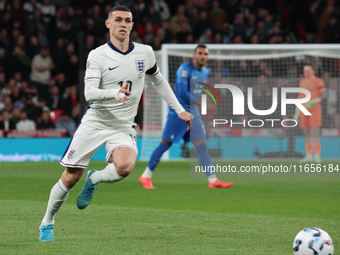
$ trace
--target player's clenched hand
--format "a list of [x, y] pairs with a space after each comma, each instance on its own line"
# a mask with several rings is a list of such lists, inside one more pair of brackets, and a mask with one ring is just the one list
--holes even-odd
[[182, 112], [182, 113], [178, 115], [181, 120], [183, 120], [189, 125], [187, 129], [188, 131], [191, 127], [194, 116], [190, 113], [186, 111]]
[[129, 84], [127, 83], [121, 87], [118, 93], [118, 98], [120, 102], [125, 103], [127, 102], [129, 98], [126, 95], [126, 94], [130, 95], [132, 93], [128, 90], [127, 89], [127, 88]]

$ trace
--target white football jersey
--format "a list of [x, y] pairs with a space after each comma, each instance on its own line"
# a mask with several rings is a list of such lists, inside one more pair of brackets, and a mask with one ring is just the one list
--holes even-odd
[[132, 42], [128, 51], [123, 53], [119, 50], [109, 41], [109, 42], [91, 51], [88, 56], [86, 67], [85, 81], [92, 79], [100, 79], [99, 89], [105, 90], [110, 89], [118, 89], [127, 83], [129, 84], [127, 89], [131, 92], [129, 99], [125, 104], [114, 98], [102, 100], [93, 100], [90, 104], [82, 120], [83, 123], [96, 128], [105, 129], [110, 128], [121, 129], [131, 134], [136, 133], [133, 127], [134, 119], [137, 113], [139, 103], [143, 90], [145, 82], [145, 72], [156, 66], [156, 62], [153, 49], [149, 46]]

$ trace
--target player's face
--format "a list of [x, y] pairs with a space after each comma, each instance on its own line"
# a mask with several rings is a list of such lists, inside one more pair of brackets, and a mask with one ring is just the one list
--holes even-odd
[[123, 41], [127, 38], [129, 38], [129, 36], [133, 27], [132, 16], [133, 15], [129, 12], [123, 11], [114, 11], [111, 15], [111, 17], [105, 21], [106, 25], [106, 26], [110, 31], [110, 35], [116, 38], [121, 41]]
[[310, 78], [314, 76], [314, 71], [311, 66], [304, 66], [304, 70], [302, 71], [304, 71], [304, 75], [306, 78]]
[[206, 48], [198, 48], [194, 54], [193, 58], [197, 65], [201, 66], [202, 67], [206, 64], [209, 59], [209, 50]]

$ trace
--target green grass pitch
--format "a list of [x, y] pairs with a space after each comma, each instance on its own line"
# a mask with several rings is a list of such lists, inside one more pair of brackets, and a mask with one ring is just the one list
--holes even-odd
[[[207, 179], [190, 178], [189, 162], [161, 162], [154, 173], [153, 182], [156, 190], [144, 190], [137, 180], [147, 163], [138, 161], [131, 175], [124, 181], [112, 184], [100, 184], [90, 205], [84, 211], [76, 208], [76, 198], [84, 183], [85, 175], [73, 189], [67, 201], [56, 217], [55, 230], [56, 242], [42, 243], [38, 241], [38, 228], [46, 208], [50, 190], [60, 177], [64, 168], [56, 162], [46, 162], [0, 163], [0, 254], [159, 254], [211, 254], [284, 255], [293, 254], [292, 247], [294, 237], [302, 229], [308, 227], [319, 227], [328, 232], [333, 239], [336, 254], [340, 254], [340, 179], [232, 179], [234, 186], [228, 189], [208, 189]], [[105, 167], [105, 162], [91, 162], [90, 168], [101, 169]], [[232, 162], [237, 165], [242, 162]]]

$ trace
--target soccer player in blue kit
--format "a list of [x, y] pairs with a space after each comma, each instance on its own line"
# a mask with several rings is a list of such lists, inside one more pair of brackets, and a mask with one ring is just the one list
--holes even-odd
[[[194, 115], [192, 126], [190, 131], [188, 131], [186, 123], [180, 120], [175, 111], [170, 108], [169, 111], [165, 128], [163, 132], [162, 139], [159, 145], [154, 151], [146, 168], [139, 180], [145, 189], [155, 189], [151, 181], [152, 173], [158, 164], [163, 153], [169, 149], [173, 143], [178, 143], [183, 137], [184, 143], [193, 142], [197, 153], [200, 164], [204, 167], [212, 166], [212, 162], [208, 153], [208, 149], [206, 143], [206, 134], [203, 122], [199, 112], [200, 99], [202, 90], [193, 88], [195, 87], [190, 85], [190, 79], [201, 78], [208, 78], [209, 72], [205, 66], [209, 58], [209, 49], [204, 45], [201, 44], [196, 47], [193, 57], [193, 61], [182, 64], [178, 69], [176, 75], [176, 80], [174, 92], [179, 101], [185, 109], [187, 111]], [[234, 184], [230, 182], [225, 183], [218, 180], [215, 174], [208, 171], [206, 172], [209, 183], [208, 188], [226, 188], [230, 187]], [[215, 109], [215, 105], [207, 103], [207, 110], [211, 110]]]

